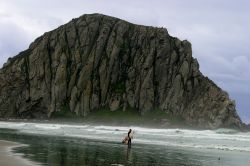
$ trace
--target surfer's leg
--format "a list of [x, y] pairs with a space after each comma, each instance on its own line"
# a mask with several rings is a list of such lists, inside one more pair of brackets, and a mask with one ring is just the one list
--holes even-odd
[[128, 147], [131, 147], [131, 138], [129, 138], [128, 143]]

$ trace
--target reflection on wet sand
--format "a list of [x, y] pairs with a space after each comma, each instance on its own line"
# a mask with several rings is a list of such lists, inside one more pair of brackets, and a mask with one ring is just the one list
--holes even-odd
[[162, 153], [163, 148], [161, 150], [154, 147], [142, 145], [138, 145], [134, 144], [132, 148], [128, 148], [128, 146], [119, 143], [103, 142], [79, 139], [50, 137], [29, 135], [22, 135], [15, 131], [6, 131], [4, 132], [0, 132], [0, 139], [4, 139], [9, 140], [25, 143], [31, 145], [26, 147], [21, 147], [15, 148], [15, 151], [19, 153], [23, 153], [25, 157], [34, 161], [47, 165], [62, 166], [85, 165], [98, 165], [102, 166], [115, 164], [126, 165], [128, 166], [133, 165], [169, 165], [174, 163], [177, 164], [185, 163], [187, 165], [189, 161], [191, 165], [201, 165], [200, 163], [192, 159], [193, 157], [192, 155], [176, 152], [167, 152]]
[[[15, 152], [24, 154], [24, 157], [44, 165], [63, 166], [72, 166], [76, 165], [83, 166], [88, 165], [107, 166], [114, 165], [112, 166], [123, 165], [127, 166], [138, 165], [158, 165], [156, 166], [175, 165], [197, 166], [204, 165], [235, 165], [230, 158], [236, 155], [230, 156], [232, 154], [220, 153], [220, 160], [218, 160], [218, 155], [212, 151], [212, 152], [197, 151], [163, 146], [140, 144], [134, 143], [131, 148], [119, 142], [109, 142], [89, 140], [79, 138], [53, 137], [38, 135], [26, 135], [14, 130], [6, 130], [0, 129], [0, 139], [14, 141], [30, 145], [25, 147], [18, 147], [14, 149]], [[241, 153], [242, 159], [246, 158]], [[237, 159], [235, 163], [239, 163]]]

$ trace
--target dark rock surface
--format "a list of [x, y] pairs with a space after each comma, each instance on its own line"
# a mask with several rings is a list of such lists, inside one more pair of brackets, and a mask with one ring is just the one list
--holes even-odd
[[250, 131], [250, 124], [247, 124], [247, 126], [246, 124], [244, 128], [248, 131]]
[[20, 117], [39, 118], [49, 116], [55, 111], [60, 111], [61, 107], [68, 107], [73, 112], [80, 116], [86, 116], [90, 112], [107, 106], [112, 110], [132, 108], [142, 114], [157, 108], [163, 111], [182, 116], [188, 124], [210, 128], [225, 127], [240, 127], [242, 123], [235, 109], [235, 103], [229, 99], [228, 94], [217, 86], [210, 80], [201, 74], [197, 60], [192, 57], [191, 45], [187, 40], [182, 41], [169, 35], [167, 29], [137, 25], [115, 18], [99, 14], [90, 14], [81, 16], [58, 28], [36, 39], [27, 50], [10, 59], [0, 71], [0, 117]]

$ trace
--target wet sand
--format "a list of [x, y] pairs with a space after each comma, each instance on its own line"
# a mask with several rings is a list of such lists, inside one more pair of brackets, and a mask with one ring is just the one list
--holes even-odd
[[0, 140], [0, 165], [3, 166], [34, 166], [39, 164], [37, 164], [32, 162], [21, 157], [20, 155], [12, 153], [11, 150], [11, 149], [15, 147], [24, 146], [24, 145], [17, 143], [8, 141]]

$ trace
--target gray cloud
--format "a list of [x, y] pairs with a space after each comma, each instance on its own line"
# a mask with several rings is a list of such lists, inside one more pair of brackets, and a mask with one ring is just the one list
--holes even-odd
[[6, 60], [9, 56], [13, 56], [15, 55], [21, 50], [26, 47], [27, 48], [28, 41], [24, 31], [19, 27], [10, 23], [2, 23], [0, 20], [0, 28], [1, 26], [0, 35], [0, 58], [0, 64], [2, 65]]
[[130, 0], [125, 1], [119, 0], [77, 0], [73, 1], [65, 0], [46, 0], [42, 1], [26, 0], [21, 1], [17, 0], [8, 1], [0, 0], [0, 66], [10, 57], [27, 48], [29, 43], [45, 32], [53, 29], [60, 25], [65, 23], [72, 19], [86, 13], [101, 13], [121, 18], [137, 24], [141, 24], [153, 26], [166, 27], [171, 35], [191, 41], [193, 49], [193, 54], [198, 60], [200, 64], [202, 72], [209, 77], [225, 90], [227, 90], [232, 98], [237, 100], [237, 108], [241, 111], [239, 112], [244, 120], [250, 122], [248, 110], [250, 106], [248, 100], [250, 96], [250, 64], [250, 54], [249, 50], [250, 42], [249, 38], [250, 34], [250, 24], [249, 20], [250, 10], [250, 2], [246, 0], [231, 1], [225, 0], [211, 0], [207, 1], [195, 0], [186, 1], [180, 0], [173, 1], [167, 0], [136, 0], [138, 1]]

